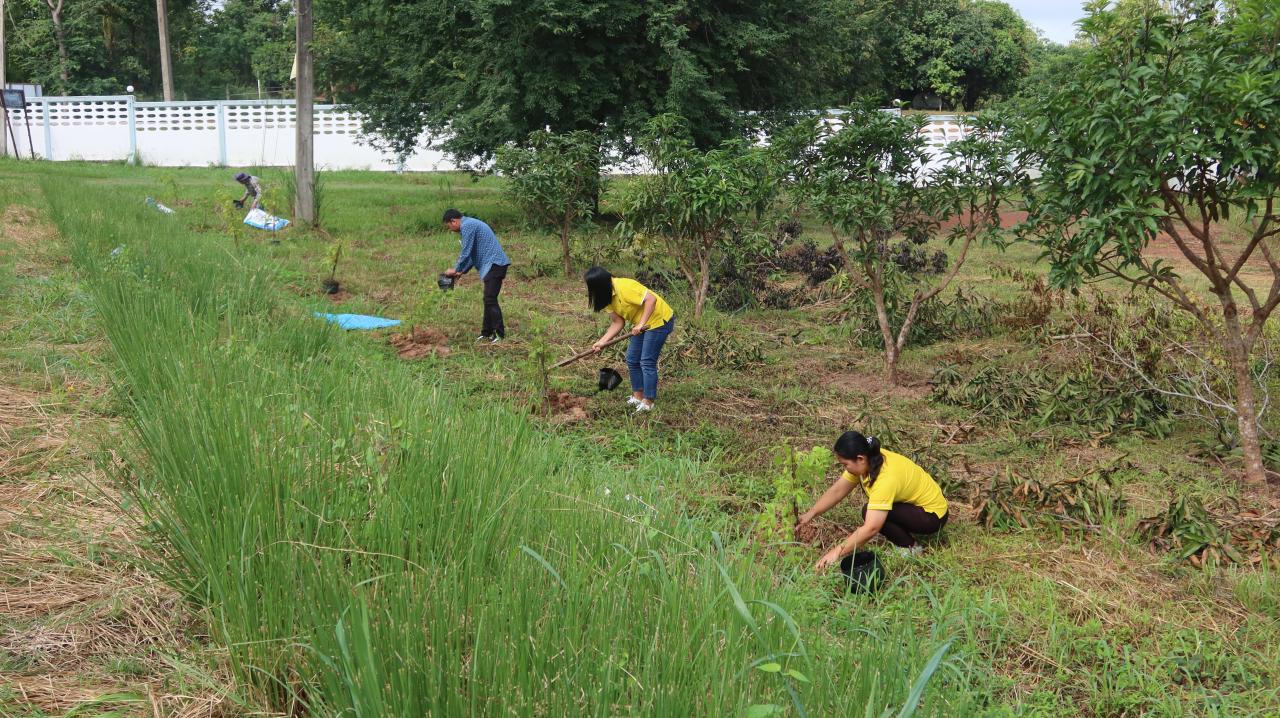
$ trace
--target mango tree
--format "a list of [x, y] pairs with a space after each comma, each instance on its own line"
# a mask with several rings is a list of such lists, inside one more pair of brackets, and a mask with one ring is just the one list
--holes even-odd
[[592, 217], [603, 183], [601, 175], [602, 153], [600, 138], [591, 132], [581, 131], [559, 134], [537, 131], [529, 135], [526, 146], [507, 146], [497, 150], [497, 169], [508, 178], [507, 191], [515, 204], [537, 222], [554, 227], [560, 234], [563, 270], [567, 278], [572, 274], [571, 245], [571, 231], [574, 225]]
[[[941, 148], [931, 147], [922, 131], [928, 120], [919, 115], [905, 116], [868, 107], [858, 107], [841, 116], [838, 123], [817, 119], [798, 126], [778, 141], [792, 155], [795, 198], [827, 225], [850, 280], [872, 296], [883, 343], [887, 378], [899, 384], [899, 361], [921, 307], [941, 294], [951, 285], [975, 243], [1001, 243], [1000, 208], [1024, 180], [1001, 120], [990, 116], [966, 119], [966, 136]], [[958, 247], [952, 254], [949, 269], [929, 280], [918, 263], [894, 258], [922, 256], [925, 245], [938, 238]], [[888, 295], [904, 280], [911, 297], [901, 320], [894, 326]]]
[[[1280, 7], [1266, 0], [1219, 3], [1206, 0], [1176, 0], [1140, 6], [1141, 12], [1092, 1], [1081, 29], [1094, 42], [1078, 72], [1062, 80], [1041, 114], [1027, 128], [1026, 144], [1043, 174], [1030, 204], [1029, 226], [1052, 262], [1051, 278], [1060, 287], [1111, 278], [1158, 294], [1192, 317], [1225, 355], [1234, 377], [1233, 406], [1245, 459], [1245, 481], [1257, 485], [1266, 481], [1260, 442], [1259, 411], [1252, 367], [1265, 326], [1280, 302], [1280, 99]], [[1146, 249], [1157, 240], [1177, 254], [1179, 268]]]
[[758, 231], [760, 220], [777, 195], [780, 184], [776, 170], [778, 164], [768, 149], [751, 145], [744, 140], [730, 140], [709, 151], [697, 149], [689, 137], [684, 119], [665, 114], [649, 121], [641, 140], [642, 152], [652, 168], [622, 187], [618, 201], [623, 218], [622, 231], [634, 237], [649, 237], [658, 240], [689, 283], [693, 294], [695, 318], [701, 318], [710, 289], [710, 280], [714, 263], [737, 255], [762, 236]]

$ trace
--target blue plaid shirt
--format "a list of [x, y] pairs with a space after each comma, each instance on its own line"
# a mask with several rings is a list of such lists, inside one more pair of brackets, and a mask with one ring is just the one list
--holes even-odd
[[474, 218], [462, 217], [460, 231], [461, 250], [454, 270], [464, 273], [475, 267], [478, 271], [479, 275], [483, 280], [493, 265], [509, 265], [510, 261], [503, 250], [495, 233], [486, 223]]

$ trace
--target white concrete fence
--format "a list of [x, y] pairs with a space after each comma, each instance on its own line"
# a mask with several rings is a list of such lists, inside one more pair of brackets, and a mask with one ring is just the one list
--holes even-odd
[[[292, 166], [295, 154], [295, 109], [293, 100], [259, 100], [180, 102], [137, 102], [132, 96], [30, 97], [25, 110], [7, 109], [14, 134], [8, 153], [53, 160], [128, 161], [157, 166]], [[316, 105], [314, 114], [315, 158], [318, 169], [391, 170], [424, 171], [457, 169], [455, 164], [438, 151], [422, 146], [401, 164], [395, 156], [376, 150], [361, 136], [359, 115], [334, 105]], [[951, 115], [931, 116], [926, 132], [931, 146], [939, 147], [963, 136], [963, 129]]]

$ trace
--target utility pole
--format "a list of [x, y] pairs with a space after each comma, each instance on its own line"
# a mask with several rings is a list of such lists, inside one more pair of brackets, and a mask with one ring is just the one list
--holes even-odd
[[297, 21], [296, 25], [297, 63], [296, 101], [295, 218], [302, 223], [313, 224], [316, 220], [315, 195], [313, 115], [314, 97], [314, 80], [313, 63], [310, 45], [313, 35], [312, 0], [296, 0]]
[[156, 0], [162, 75], [163, 95], [164, 101], [168, 102], [173, 101], [173, 83], [167, 19], [167, 0]]
[[[5, 62], [6, 57], [4, 0], [0, 0], [0, 90], [5, 88], [7, 80]], [[0, 122], [0, 157], [7, 156], [7, 137], [6, 130], [8, 110], [0, 99], [0, 112], [5, 113]], [[16, 155], [18, 150], [15, 146], [14, 150]]]

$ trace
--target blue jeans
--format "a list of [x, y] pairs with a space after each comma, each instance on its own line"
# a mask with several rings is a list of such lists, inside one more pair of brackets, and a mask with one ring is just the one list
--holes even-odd
[[626, 360], [633, 392], [643, 392], [644, 398], [650, 401], [656, 400], [658, 380], [658, 369], [657, 364], [660, 351], [674, 327], [675, 316], [658, 328], [650, 329], [630, 339], [626, 355]]

